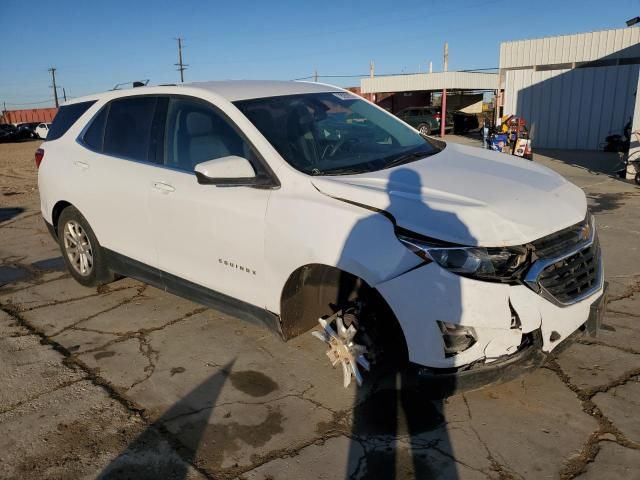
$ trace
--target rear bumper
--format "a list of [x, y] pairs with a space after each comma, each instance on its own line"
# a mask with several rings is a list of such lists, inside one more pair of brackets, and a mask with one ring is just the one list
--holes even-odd
[[583, 325], [556, 347], [552, 353], [543, 351], [543, 336], [540, 329], [534, 331], [527, 335], [518, 352], [490, 363], [479, 362], [457, 369], [442, 369], [425, 367], [411, 362], [407, 368], [404, 385], [410, 388], [418, 389], [428, 395], [440, 398], [454, 394], [477, 389], [494, 384], [499, 384], [516, 378], [543, 365], [548, 359], [555, 356], [580, 338], [586, 336], [597, 336], [604, 316], [607, 301], [606, 297], [607, 283], [604, 287], [604, 294], [591, 304], [589, 317]]

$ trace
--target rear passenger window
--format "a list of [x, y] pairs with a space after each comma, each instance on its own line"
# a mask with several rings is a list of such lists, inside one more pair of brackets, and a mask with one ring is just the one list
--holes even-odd
[[227, 121], [206, 103], [188, 99], [172, 98], [169, 102], [165, 135], [165, 150], [164, 164], [170, 167], [191, 172], [198, 163], [231, 155], [240, 156], [251, 160], [251, 150], [248, 145]]
[[157, 101], [156, 97], [131, 97], [112, 101], [110, 105], [104, 133], [103, 153], [116, 156], [142, 161], [149, 161], [150, 142], [152, 125]]
[[[56, 140], [64, 135], [68, 130], [96, 101], [88, 101], [60, 107], [48, 131], [46, 141]], [[40, 126], [44, 126], [42, 123]]]

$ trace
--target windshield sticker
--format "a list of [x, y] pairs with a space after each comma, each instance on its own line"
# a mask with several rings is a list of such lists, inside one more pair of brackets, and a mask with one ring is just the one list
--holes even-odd
[[356, 100], [358, 97], [348, 92], [334, 92], [333, 95], [338, 98], [342, 100]]

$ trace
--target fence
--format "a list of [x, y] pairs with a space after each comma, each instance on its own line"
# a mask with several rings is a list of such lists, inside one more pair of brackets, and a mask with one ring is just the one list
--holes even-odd
[[51, 122], [56, 114], [57, 112], [57, 108], [37, 108], [39, 109], [7, 110], [3, 111], [0, 117], [0, 123], [9, 123], [13, 124], [39, 122]]

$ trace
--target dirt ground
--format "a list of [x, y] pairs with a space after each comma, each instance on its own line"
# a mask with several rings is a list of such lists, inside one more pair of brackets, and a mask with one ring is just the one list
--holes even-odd
[[36, 169], [34, 159], [35, 150], [41, 145], [42, 140], [27, 140], [22, 142], [1, 144], [0, 165], [0, 204], [1, 208], [12, 207], [24, 207], [38, 202], [37, 191]]
[[[583, 337], [543, 367], [508, 383], [439, 400], [376, 386], [342, 389], [339, 371], [329, 368], [322, 345], [308, 334], [286, 344], [267, 331], [127, 278], [96, 290], [79, 286], [63, 269], [59, 251], [40, 219], [33, 154], [40, 142], [32, 141], [18, 144], [0, 144], [0, 478], [188, 478], [272, 480], [289, 479], [539, 479], [543, 478], [640, 479], [640, 189], [603, 173], [610, 161], [601, 155], [585, 152], [538, 152], [535, 160], [556, 170], [584, 189], [597, 220], [610, 290], [608, 311], [600, 338]], [[476, 140], [452, 137], [448, 140], [476, 144]]]

